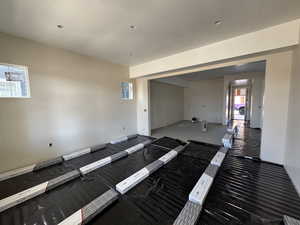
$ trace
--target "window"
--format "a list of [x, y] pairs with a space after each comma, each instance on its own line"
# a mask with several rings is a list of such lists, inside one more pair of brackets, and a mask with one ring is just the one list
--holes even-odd
[[28, 73], [27, 67], [22, 66], [10, 65], [0, 64], [0, 98], [25, 98], [30, 97], [30, 95]]
[[128, 100], [132, 100], [133, 98], [133, 84], [129, 82], [122, 82], [121, 85], [121, 99]]

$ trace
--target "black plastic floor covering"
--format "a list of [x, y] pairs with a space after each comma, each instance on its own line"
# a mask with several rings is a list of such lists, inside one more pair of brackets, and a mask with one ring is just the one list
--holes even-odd
[[168, 137], [163, 137], [161, 138], [160, 138], [153, 142], [153, 144], [158, 145], [162, 147], [171, 149], [175, 148], [179, 145], [183, 144], [184, 142], [181, 141], [177, 139], [175, 139]]
[[252, 129], [247, 127], [244, 122], [237, 122], [237, 123], [239, 127], [239, 131], [237, 137], [236, 136], [234, 145], [229, 153], [229, 154], [234, 155], [246, 156], [255, 157], [260, 157], [261, 134], [261, 129]]
[[234, 225], [276, 225], [283, 224], [282, 219], [283, 215], [288, 215], [300, 219], [300, 199], [293, 185], [284, 168], [278, 165], [262, 162], [253, 161], [248, 159], [242, 159], [232, 156], [236, 154], [254, 156], [259, 156], [260, 140], [260, 131], [255, 129], [244, 128], [244, 132], [239, 135], [240, 139], [236, 140], [232, 149], [226, 157], [209, 193], [204, 205], [203, 211], [197, 225]]
[[[260, 135], [252, 135], [250, 129], [245, 137], [248, 141], [235, 142], [233, 151], [227, 155], [206, 200], [198, 225], [240, 224], [275, 225], [282, 224], [282, 215], [288, 215], [300, 219], [300, 199], [283, 167], [272, 164], [237, 158], [231, 155], [238, 152], [242, 155], [257, 154], [258, 149], [252, 150], [253, 146], [259, 146]], [[89, 224], [121, 225], [125, 224], [144, 225], [168, 225], [173, 223], [188, 199], [188, 195], [195, 184], [218, 149], [217, 147], [198, 143], [191, 143], [188, 148], [174, 159], [123, 196], [116, 202], [95, 218]], [[150, 147], [104, 167], [87, 175], [86, 177], [72, 181], [38, 197], [5, 211], [0, 214], [0, 224], [18, 225], [43, 224], [51, 225], [57, 224], [70, 215], [119, 182], [158, 158], [169, 150], [155, 146]], [[140, 137], [111, 147], [107, 148], [114, 153], [144, 141], [146, 137]], [[70, 161], [70, 166], [76, 166], [76, 162], [86, 164], [81, 158]], [[170, 143], [163, 143], [163, 147], [170, 146]], [[168, 141], [173, 142], [173, 140], [164, 139]], [[255, 130], [256, 134], [260, 133]]]
[[[190, 192], [210, 162], [212, 158], [216, 153], [218, 149], [217, 147], [198, 145], [200, 144], [191, 143], [185, 150], [174, 159], [154, 173], [127, 193], [121, 197], [121, 199], [94, 219], [88, 224], [123, 225], [157, 225], [172, 224], [184, 206], [188, 198]], [[116, 173], [113, 171], [109, 171], [101, 170], [100, 172], [105, 179], [110, 180]], [[115, 169], [119, 171], [116, 167], [112, 168]], [[115, 184], [113, 180], [111, 184]]]
[[90, 153], [74, 159], [67, 161], [65, 161], [61, 164], [51, 166], [38, 171], [31, 172], [29, 173], [0, 182], [0, 199], [7, 197], [24, 190], [31, 187], [47, 181], [51, 179], [59, 176], [88, 164], [106, 157], [130, 147], [149, 139], [149, 138], [139, 136], [136, 138], [132, 139], [125, 142], [116, 144], [114, 145], [108, 144], [106, 148], [93, 153]]
[[[95, 172], [74, 180], [28, 201], [0, 213], [0, 224], [18, 225], [41, 224], [53, 225], [58, 223], [109, 189], [110, 186], [106, 185], [107, 182], [97, 175], [95, 178]], [[72, 169], [76, 168], [110, 155], [116, 152], [121, 151], [129, 147], [145, 141], [145, 137], [139, 137], [119, 144], [107, 146], [107, 148], [95, 153], [85, 155], [73, 160], [66, 162]], [[34, 173], [30, 173], [22, 176], [25, 180], [24, 182], [27, 186], [33, 183], [35, 184], [44, 174], [40, 175], [41, 172], [53, 175], [55, 177], [60, 175], [55, 175], [57, 168], [61, 168], [62, 173], [64, 173], [64, 167], [69, 168], [67, 165], [59, 165], [47, 168], [47, 169], [35, 172], [33, 177], [31, 180], [29, 175]], [[125, 158], [113, 163], [114, 164], [120, 162], [123, 160], [127, 161], [127, 166], [131, 165], [127, 158]], [[11, 184], [18, 182], [20, 178], [11, 178]], [[15, 193], [17, 192], [12, 185], [10, 190]], [[0, 185], [1, 189], [8, 187]], [[144, 164], [140, 164], [139, 167], [144, 167]], [[23, 185], [19, 185], [18, 188]]]

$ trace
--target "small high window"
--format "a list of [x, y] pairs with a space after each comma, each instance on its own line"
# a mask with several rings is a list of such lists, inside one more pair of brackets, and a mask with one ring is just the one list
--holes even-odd
[[21, 66], [12, 65], [4, 64], [0, 64], [0, 98], [29, 98], [30, 96], [29, 82], [28, 73], [27, 67]]
[[132, 100], [133, 98], [133, 84], [129, 82], [122, 82], [121, 85], [121, 99], [128, 100]]

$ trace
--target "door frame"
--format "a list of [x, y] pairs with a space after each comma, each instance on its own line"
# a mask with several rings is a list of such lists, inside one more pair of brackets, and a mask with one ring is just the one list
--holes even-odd
[[250, 115], [251, 109], [251, 93], [252, 89], [251, 88], [251, 81], [250, 79], [247, 85], [233, 85], [231, 81], [230, 83], [229, 86], [229, 90], [228, 109], [228, 115], [229, 121], [235, 120], [233, 115], [234, 111], [233, 109], [234, 105], [233, 98], [234, 100], [234, 90], [240, 88], [246, 88], [245, 111], [245, 116], [244, 120], [245, 122], [249, 122], [251, 119], [251, 113]]

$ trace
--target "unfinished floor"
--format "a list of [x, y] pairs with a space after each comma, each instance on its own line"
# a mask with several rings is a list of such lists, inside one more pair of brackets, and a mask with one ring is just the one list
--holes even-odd
[[[238, 156], [249, 155], [255, 156], [259, 154], [260, 142], [260, 131], [241, 126], [239, 136], [234, 143], [233, 149], [229, 151], [204, 204], [202, 212], [197, 224], [202, 225], [210, 224], [215, 225], [230, 224], [245, 225], [264, 225], [269, 224], [282, 225], [282, 215], [288, 215], [300, 219], [300, 199], [285, 170], [282, 166], [259, 161], [246, 159]], [[87, 224], [121, 225], [125, 224], [140, 225], [162, 225], [173, 224], [188, 199], [189, 193], [219, 148], [218, 146], [203, 143], [191, 142], [186, 149], [173, 160], [151, 175], [124, 195], [120, 196], [118, 200], [94, 218]], [[41, 224], [56, 225], [64, 219], [114, 185], [182, 143], [172, 138], [164, 138], [154, 142], [149, 146], [134, 154], [98, 169], [93, 172], [44, 194], [0, 213], [0, 224], [25, 225]], [[46, 176], [56, 176], [58, 171], [64, 172], [77, 167], [83, 163], [93, 161], [106, 155], [117, 152], [145, 140], [150, 137], [139, 136], [137, 138], [114, 145], [109, 145], [101, 151], [75, 159], [61, 165], [47, 168], [42, 171], [20, 176], [0, 183], [0, 191], [3, 197], [16, 193], [26, 187], [40, 182]]]
[[166, 136], [177, 138], [184, 141], [193, 140], [217, 145], [221, 145], [222, 138], [224, 135], [226, 131], [226, 127], [221, 124], [213, 123], [208, 123], [208, 125], [207, 132], [203, 132], [202, 129], [201, 124], [200, 122], [196, 123], [191, 123], [193, 122], [185, 120], [174, 124], [164, 127], [152, 130], [152, 136], [158, 138]]

